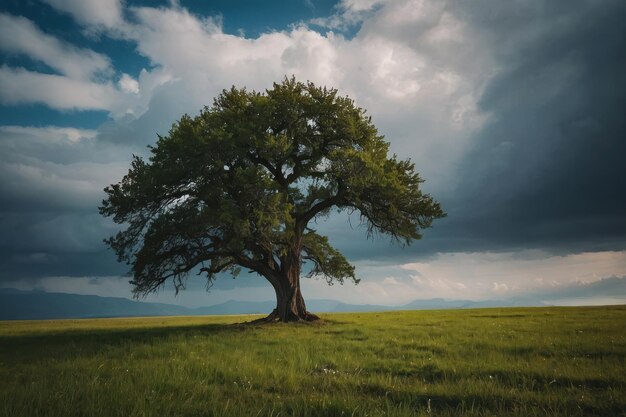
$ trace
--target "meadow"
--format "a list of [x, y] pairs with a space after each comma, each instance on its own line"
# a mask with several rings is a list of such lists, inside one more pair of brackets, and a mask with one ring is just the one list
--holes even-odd
[[523, 308], [335, 314], [322, 315], [324, 323], [300, 324], [240, 325], [254, 316], [176, 317], [0, 322], [0, 416], [60, 416], [522, 416], [626, 416], [626, 306], [605, 307]]

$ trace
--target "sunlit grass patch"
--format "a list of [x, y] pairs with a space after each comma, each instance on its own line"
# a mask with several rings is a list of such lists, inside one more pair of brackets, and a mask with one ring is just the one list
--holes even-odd
[[323, 315], [323, 324], [238, 325], [254, 316], [186, 317], [10, 322], [0, 322], [0, 416], [333, 416], [348, 415], [363, 416], [479, 416], [626, 415], [625, 363], [626, 349], [626, 307], [596, 307], [592, 308], [532, 308], [342, 314]]

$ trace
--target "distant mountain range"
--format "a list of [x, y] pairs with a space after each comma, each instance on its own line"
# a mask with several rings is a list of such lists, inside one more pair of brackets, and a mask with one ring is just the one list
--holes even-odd
[[[230, 300], [220, 304], [204, 307], [193, 308], [161, 303], [141, 302], [119, 297], [107, 297], [62, 293], [50, 293], [42, 291], [25, 291], [7, 288], [0, 288], [0, 320], [56, 319], [110, 317], [212, 315], [243, 314], [269, 314], [276, 305], [273, 301], [254, 302]], [[594, 297], [609, 297], [626, 302], [626, 278], [611, 277], [588, 284], [575, 285], [559, 289], [530, 292], [523, 296], [505, 299], [480, 301], [462, 300], [448, 300], [440, 298], [413, 301], [405, 305], [397, 306], [348, 304], [333, 300], [307, 300], [307, 307], [313, 312], [356, 312], [402, 310], [452, 309], [496, 307], [527, 306], [541, 306], [559, 304], [556, 300], [568, 299], [573, 300]]]
[[[79, 318], [150, 316], [220, 315], [237, 314], [269, 314], [275, 306], [275, 302], [271, 301], [255, 302], [230, 300], [220, 304], [205, 307], [193, 308], [161, 303], [141, 302], [119, 297], [107, 297], [61, 293], [51, 293], [40, 291], [24, 291], [12, 289], [0, 289], [0, 320], [58, 319]], [[429, 300], [416, 300], [403, 306], [365, 305], [348, 304], [332, 300], [308, 300], [307, 305], [312, 312], [356, 312], [419, 309], [444, 309], [522, 305], [529, 305], [502, 301], [483, 301], [431, 299]]]

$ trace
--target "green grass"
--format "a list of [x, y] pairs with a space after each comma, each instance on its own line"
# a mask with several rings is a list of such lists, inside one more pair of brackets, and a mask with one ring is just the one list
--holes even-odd
[[324, 324], [233, 325], [252, 318], [248, 316], [151, 318], [0, 322], [0, 416], [378, 416], [626, 416], [626, 306], [581, 308], [526, 308], [343, 314], [323, 315]]

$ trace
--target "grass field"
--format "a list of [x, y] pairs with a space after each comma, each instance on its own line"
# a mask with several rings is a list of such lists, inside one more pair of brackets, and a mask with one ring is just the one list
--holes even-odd
[[13, 322], [0, 322], [0, 416], [10, 416], [367, 416], [626, 416], [626, 306], [581, 308], [524, 308], [343, 314], [323, 315], [324, 324], [235, 325], [252, 316], [143, 318]]

